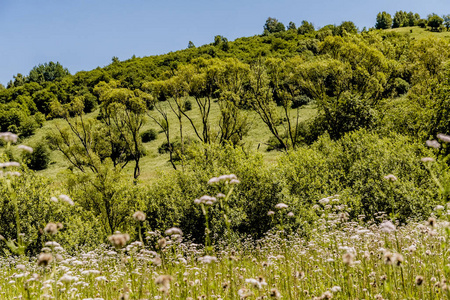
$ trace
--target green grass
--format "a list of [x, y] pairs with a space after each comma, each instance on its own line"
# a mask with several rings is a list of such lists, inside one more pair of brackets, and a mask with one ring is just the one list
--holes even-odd
[[417, 39], [421, 39], [431, 37], [436, 37], [443, 38], [447, 39], [450, 38], [450, 31], [435, 32], [431, 31], [428, 27], [427, 29], [418, 27], [419, 26], [416, 26], [412, 27], [404, 27], [385, 30], [389, 32], [394, 32], [406, 34], [410, 35], [413, 38]]
[[[144, 125], [141, 130], [141, 133], [151, 128], [155, 129], [158, 133], [157, 138], [150, 142], [144, 144], [147, 155], [141, 159], [141, 173], [140, 180], [145, 181], [151, 181], [159, 172], [173, 169], [169, 161], [169, 154], [158, 154], [158, 148], [166, 139], [159, 126], [150, 118], [146, 116]], [[274, 163], [282, 152], [275, 151], [267, 152], [267, 141], [272, 136], [267, 127], [256, 113], [252, 111], [244, 111], [247, 115], [249, 121], [251, 125], [248, 135], [243, 139], [243, 146], [247, 149], [261, 152], [267, 163]], [[58, 181], [62, 178], [61, 173], [65, 171], [69, 165], [63, 155], [58, 151], [51, 151], [51, 163], [47, 169], [39, 172], [41, 174], [54, 180]], [[32, 146], [39, 141], [44, 140], [46, 135], [51, 131], [56, 130], [56, 126], [66, 126], [64, 119], [54, 119], [46, 122], [43, 127], [37, 130], [35, 135], [21, 142], [24, 144]], [[171, 110], [167, 102], [162, 102], [161, 106], [168, 114], [172, 140], [179, 138], [179, 125], [178, 120], [175, 115]], [[210, 122], [212, 131], [217, 133], [220, 117], [220, 113], [217, 101], [213, 102], [210, 114]], [[300, 109], [300, 120], [303, 121], [315, 116], [317, 110], [312, 103]], [[195, 133], [189, 121], [183, 116], [183, 134], [185, 138], [190, 138], [197, 140]], [[192, 118], [195, 125], [200, 125], [200, 114], [195, 102], [192, 98], [192, 110], [186, 113]], [[130, 163], [125, 169], [126, 173], [132, 174], [134, 165]], [[87, 118], [95, 118], [98, 112], [96, 111], [86, 115]], [[158, 118], [158, 112], [155, 110], [148, 112], [153, 116]], [[296, 114], [296, 110], [291, 110], [292, 120]], [[280, 117], [282, 112], [280, 107]]]

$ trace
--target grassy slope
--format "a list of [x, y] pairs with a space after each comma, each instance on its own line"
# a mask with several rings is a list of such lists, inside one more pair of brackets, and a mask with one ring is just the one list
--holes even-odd
[[[156, 123], [147, 116], [146, 121], [141, 131], [142, 132], [148, 129], [153, 128], [159, 133], [156, 140], [144, 144], [147, 154], [141, 161], [141, 175], [140, 179], [144, 181], [149, 181], [156, 176], [158, 172], [172, 169], [168, 154], [158, 154], [158, 147], [165, 141], [165, 137]], [[280, 154], [278, 151], [267, 152], [267, 142], [271, 135], [266, 126], [255, 112], [246, 112], [251, 123], [251, 128], [248, 135], [244, 139], [244, 145], [247, 149], [260, 151], [268, 163], [273, 163]], [[61, 174], [69, 165], [61, 153], [54, 150], [51, 154], [51, 165], [45, 170], [39, 172], [43, 175], [49, 177], [57, 181], [62, 178]], [[35, 135], [23, 141], [23, 144], [32, 145], [37, 142], [44, 139], [47, 133], [55, 130], [56, 126], [66, 126], [65, 121], [61, 119], [55, 119], [46, 122], [42, 128], [38, 129]], [[167, 102], [162, 102], [162, 108], [168, 112], [172, 140], [179, 136], [178, 118], [171, 112]], [[212, 131], [217, 131], [220, 114], [217, 102], [213, 102], [210, 115], [211, 127]], [[315, 106], [311, 104], [300, 109], [300, 120], [306, 120], [312, 117], [316, 114], [316, 110]], [[183, 117], [183, 133], [185, 137], [189, 137], [196, 139], [195, 133], [191, 125], [187, 119]], [[200, 124], [200, 115], [194, 100], [193, 102], [192, 110], [187, 113], [193, 120], [195, 124]], [[125, 169], [131, 176], [133, 169], [133, 165], [131, 162]], [[87, 115], [88, 118], [95, 118], [98, 112], [94, 112]], [[150, 112], [153, 116], [157, 117], [159, 113], [155, 110]], [[294, 118], [296, 114], [296, 110], [292, 110], [291, 116]]]
[[391, 29], [385, 30], [388, 31], [395, 32], [399, 33], [410, 34], [411, 37], [414, 38], [418, 39], [432, 37], [436, 37], [450, 39], [450, 30], [449, 32], [445, 31], [441, 32], [433, 32], [428, 29], [426, 29], [415, 26], [416, 27], [406, 27]]

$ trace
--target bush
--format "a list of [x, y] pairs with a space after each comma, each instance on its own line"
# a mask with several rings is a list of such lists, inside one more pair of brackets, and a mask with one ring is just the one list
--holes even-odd
[[39, 143], [35, 145], [35, 146], [32, 153], [25, 152], [23, 155], [23, 159], [28, 167], [32, 170], [42, 170], [47, 168], [50, 161], [50, 153], [47, 147], [44, 143]]
[[156, 130], [152, 129], [149, 129], [141, 134], [141, 138], [143, 143], [151, 142], [157, 138], [157, 134]]

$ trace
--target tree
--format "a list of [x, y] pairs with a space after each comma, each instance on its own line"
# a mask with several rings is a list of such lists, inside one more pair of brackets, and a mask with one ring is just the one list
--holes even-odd
[[195, 48], [196, 47], [192, 41], [189, 41], [188, 45], [188, 49]]
[[393, 23], [392, 27], [395, 28], [404, 27], [407, 22], [407, 17], [408, 17], [406, 12], [402, 11], [397, 11], [394, 16]]
[[444, 21], [444, 19], [435, 14], [433, 14], [428, 16], [428, 26], [430, 26], [433, 32], [434, 31], [439, 31], [439, 29], [443, 23]]
[[414, 14], [413, 12], [409, 12], [407, 15], [407, 17], [406, 21], [404, 25], [407, 26], [414, 26], [416, 25], [418, 20], [420, 19], [420, 15], [416, 13]]
[[390, 14], [384, 11], [379, 13], [378, 14], [376, 20], [375, 28], [378, 29], [387, 29], [391, 28], [392, 24], [392, 18]]
[[266, 21], [265, 25], [264, 26], [264, 32], [271, 33], [281, 32], [285, 31], [285, 27], [283, 23], [279, 22], [277, 19], [269, 17]]
[[291, 21], [290, 23], [289, 21], [288, 30], [296, 30], [296, 24], [295, 23]]
[[67, 68], [65, 68], [58, 62], [55, 63], [51, 61], [48, 63], [40, 64], [32, 69], [29, 74], [27, 78], [27, 82], [36, 82], [40, 84], [44, 82], [49, 82], [53, 81], [60, 80], [64, 77], [70, 74]]
[[299, 35], [300, 34], [304, 35], [315, 31], [313, 24], [305, 20], [303, 20], [301, 26], [299, 26], [297, 31]]
[[358, 29], [355, 24], [351, 21], [344, 21], [337, 27], [337, 31], [336, 34], [342, 36], [344, 32], [346, 32], [350, 34], [356, 34], [358, 31]]
[[140, 130], [144, 124], [144, 116], [146, 112], [146, 104], [145, 99], [146, 95], [142, 92], [128, 90], [128, 89], [102, 85], [99, 89], [93, 89], [99, 94], [99, 98], [101, 102], [100, 113], [100, 118], [107, 126], [109, 132], [123, 142], [131, 159], [135, 162], [134, 175], [135, 181], [140, 175], [140, 160], [142, 156], [142, 143], [140, 134]]
[[449, 31], [450, 27], [450, 14], [446, 15], [443, 16], [444, 21], [444, 25], [445, 25], [447, 31]]

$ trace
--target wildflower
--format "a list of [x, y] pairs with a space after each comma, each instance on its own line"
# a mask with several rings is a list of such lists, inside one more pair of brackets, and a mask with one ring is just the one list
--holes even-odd
[[245, 299], [252, 296], [254, 294], [251, 291], [245, 288], [242, 288], [238, 290], [238, 294], [241, 299]]
[[39, 265], [37, 266], [46, 266], [51, 262], [53, 258], [51, 254], [49, 253], [41, 253], [38, 258], [37, 264]]
[[211, 178], [208, 182], [208, 184], [212, 184], [220, 182], [220, 179], [218, 177], [215, 177]]
[[292, 212], [290, 212], [286, 215], [289, 217], [293, 218], [294, 217], [294, 213]]
[[333, 295], [330, 291], [326, 291], [322, 294], [321, 299], [330, 299], [334, 296]]
[[232, 185], [237, 184], [238, 184], [241, 182], [237, 179], [233, 179], [231, 180], [230, 180], [229, 184], [234, 184]]
[[287, 205], [283, 203], [279, 203], [275, 205], [275, 208], [278, 209], [283, 209], [288, 208], [288, 205]]
[[446, 143], [450, 143], [450, 136], [448, 135], [443, 134], [439, 134], [438, 133], [437, 138]]
[[5, 163], [0, 163], [0, 168], [15, 167], [20, 167], [20, 163], [16, 162], [3, 162]]
[[445, 207], [441, 205], [437, 205], [434, 209], [434, 210], [439, 211], [440, 210], [444, 210], [445, 208]]
[[0, 139], [3, 139], [5, 142], [9, 143], [8, 142], [16, 143], [18, 138], [18, 136], [17, 135], [10, 132], [0, 132]]
[[270, 297], [278, 299], [279, 298], [281, 298], [281, 294], [280, 293], [276, 288], [272, 288], [270, 291]]
[[342, 258], [344, 264], [349, 266], [353, 264], [354, 256], [352, 253], [348, 252], [344, 254]]
[[25, 265], [21, 264], [18, 264], [16, 267], [18, 270], [25, 271], [26, 269]]
[[380, 225], [380, 228], [382, 232], [390, 233], [391, 232], [395, 231], [396, 229], [395, 225], [390, 221], [386, 220], [387, 221], [383, 221]]
[[160, 286], [160, 291], [165, 293], [168, 294], [170, 287], [170, 283], [173, 279], [173, 277], [169, 275], [160, 275], [155, 279], [155, 283]]
[[436, 219], [432, 217], [431, 216], [428, 220], [428, 224], [430, 227], [434, 227], [436, 224]]
[[53, 223], [49, 223], [45, 226], [44, 231], [44, 232], [48, 234], [52, 234], [54, 235], [56, 234], [58, 229], [57, 224]]
[[72, 199], [68, 196], [63, 194], [62, 193], [59, 197], [62, 201], [68, 203], [70, 205], [74, 205], [74, 203]]
[[198, 260], [199, 261], [204, 263], [207, 264], [214, 262], [218, 261], [216, 260], [218, 259], [214, 256], [211, 256], [207, 255], [203, 257], [199, 257]]
[[227, 196], [222, 193], [219, 193], [215, 196], [218, 198], [224, 198]]
[[404, 259], [402, 255], [398, 253], [395, 253], [393, 257], [394, 259], [395, 264], [398, 266], [399, 266], [403, 263]]
[[33, 148], [25, 145], [20, 145], [19, 144], [18, 149], [20, 149], [27, 152], [31, 153], [33, 152]]
[[427, 140], [426, 143], [427, 146], [430, 147], [437, 149], [440, 148], [440, 143], [438, 141], [434, 140]]
[[146, 217], [145, 213], [144, 213], [141, 211], [137, 211], [133, 214], [133, 218], [137, 221], [145, 221]]
[[123, 248], [127, 243], [130, 239], [130, 236], [127, 234], [123, 234], [119, 232], [116, 232], [116, 233], [108, 237], [108, 239], [111, 243], [116, 249]]
[[166, 230], [165, 233], [165, 234], [171, 236], [169, 235], [174, 235], [176, 234], [181, 235], [183, 234], [181, 230], [181, 229], [174, 227], [171, 228]]
[[53, 202], [57, 203], [58, 201], [59, 200], [55, 197], [51, 197], [50, 200]]
[[385, 179], [389, 181], [393, 181], [392, 182], [397, 180], [397, 177], [396, 176], [392, 174], [387, 174], [389, 175], [384, 176], [384, 180]]
[[323, 198], [318, 201], [320, 203], [318, 204], [326, 205], [330, 202], [329, 198]]
[[392, 265], [394, 262], [394, 257], [391, 252], [386, 252], [384, 255], [384, 263], [388, 265]]
[[331, 292], [336, 293], [341, 291], [341, 287], [339, 286], [334, 286], [331, 288]]
[[70, 282], [78, 280], [79, 279], [75, 276], [71, 276], [70, 274], [64, 274], [60, 279], [61, 282], [66, 283], [70, 283]]
[[425, 279], [421, 276], [416, 276], [415, 280], [415, 284], [418, 286], [422, 285], [422, 284], [424, 280]]
[[162, 249], [166, 246], [167, 242], [165, 238], [162, 238], [158, 240], [158, 248], [161, 249]]
[[421, 161], [425, 163], [428, 162], [434, 162], [435, 160], [434, 158], [428, 157], [424, 157], [420, 159], [422, 160]]
[[268, 211], [267, 215], [270, 216], [274, 215], [276, 213], [273, 211]]

